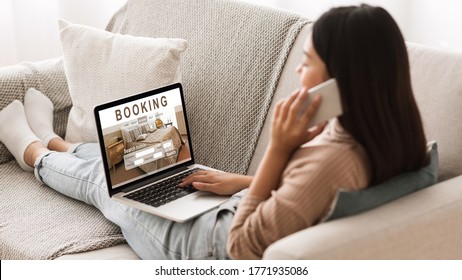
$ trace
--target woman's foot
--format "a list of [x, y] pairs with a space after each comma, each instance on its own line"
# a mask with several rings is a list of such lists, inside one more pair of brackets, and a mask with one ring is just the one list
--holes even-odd
[[54, 106], [50, 99], [34, 88], [30, 88], [26, 93], [24, 99], [24, 104], [25, 112], [29, 125], [31, 129], [43, 143], [47, 147], [52, 139], [57, 138], [61, 138], [54, 132], [53, 125], [53, 110]]
[[34, 166], [36, 159], [41, 156], [45, 153], [48, 153], [50, 150], [44, 146], [45, 145], [41, 142], [36, 142], [38, 141], [31, 143], [26, 149], [24, 153], [24, 159], [25, 163], [29, 166]]
[[26, 117], [23, 104], [20, 101], [16, 100], [0, 111], [0, 140], [8, 149], [11, 152], [22, 169], [29, 172], [33, 171], [32, 164], [27, 164], [24, 158], [25, 151], [32, 143], [41, 141], [33, 132], [30, 128]]

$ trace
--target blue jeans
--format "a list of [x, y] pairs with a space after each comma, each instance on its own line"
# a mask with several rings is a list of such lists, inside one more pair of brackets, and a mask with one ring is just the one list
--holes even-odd
[[138, 210], [115, 201], [109, 198], [98, 144], [89, 143], [79, 145], [72, 151], [66, 153], [50, 152], [38, 158], [35, 163], [35, 174], [38, 179], [60, 193], [94, 206], [100, 210], [105, 217], [120, 227], [125, 238], [132, 249], [143, 259], [227, 259], [226, 242], [229, 228], [242, 193], [236, 194], [225, 204], [190, 221], [183, 223], [178, 223]]

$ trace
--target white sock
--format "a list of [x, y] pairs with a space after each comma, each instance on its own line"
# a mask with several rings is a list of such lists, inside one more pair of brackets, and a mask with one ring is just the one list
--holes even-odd
[[53, 110], [54, 106], [50, 99], [34, 88], [27, 89], [24, 99], [24, 106], [27, 120], [31, 129], [44, 144], [47, 148], [49, 143], [53, 138], [60, 137], [55, 134], [53, 127]]
[[33, 171], [33, 168], [27, 165], [24, 161], [24, 153], [27, 147], [32, 143], [37, 141], [41, 142], [39, 138], [32, 132], [27, 121], [23, 105], [20, 101], [16, 100], [0, 111], [0, 140], [8, 149], [11, 152], [22, 169], [29, 172]]

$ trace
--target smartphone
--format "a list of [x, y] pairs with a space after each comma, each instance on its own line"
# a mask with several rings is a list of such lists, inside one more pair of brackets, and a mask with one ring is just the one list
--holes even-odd
[[300, 115], [306, 110], [313, 99], [316, 95], [321, 95], [321, 103], [317, 111], [309, 123], [308, 128], [310, 128], [316, 125], [338, 116], [343, 113], [342, 108], [339, 90], [336, 80], [332, 78], [308, 90], [309, 96], [302, 106], [299, 113]]

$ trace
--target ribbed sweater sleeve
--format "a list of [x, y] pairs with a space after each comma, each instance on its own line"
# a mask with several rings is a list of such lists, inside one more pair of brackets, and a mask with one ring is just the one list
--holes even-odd
[[369, 174], [366, 165], [367, 160], [364, 151], [360, 146], [350, 142], [334, 142], [326, 141], [313, 146], [302, 147], [292, 157], [282, 175], [279, 188], [272, 192], [270, 199], [264, 200], [257, 197], [247, 195], [240, 203], [229, 232], [227, 247], [228, 253], [232, 258], [241, 259], [260, 259], [267, 247], [276, 241], [298, 231], [314, 225], [327, 213], [338, 189], [359, 189], [368, 186]]

